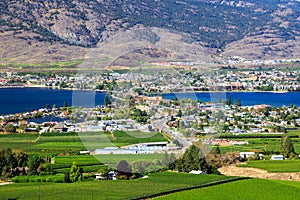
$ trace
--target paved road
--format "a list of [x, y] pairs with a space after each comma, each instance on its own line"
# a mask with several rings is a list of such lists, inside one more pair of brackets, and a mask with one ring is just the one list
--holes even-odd
[[152, 121], [152, 126], [159, 129], [167, 134], [175, 140], [176, 140], [181, 144], [183, 148], [187, 149], [188, 147], [192, 145], [192, 142], [187, 140], [186, 139], [181, 133], [177, 131], [171, 130], [165, 125], [165, 119], [158, 119], [160, 120], [156, 120]]

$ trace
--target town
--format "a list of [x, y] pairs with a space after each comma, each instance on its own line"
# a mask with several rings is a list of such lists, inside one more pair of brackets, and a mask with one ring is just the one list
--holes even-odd
[[[80, 73], [66, 74], [62, 75], [53, 73], [13, 73], [9, 72], [0, 74], [0, 87], [44, 87], [64, 89], [100, 90], [111, 90], [112, 84], [128, 84], [136, 89], [143, 89], [144, 92], [154, 92], [183, 91], [183, 89], [198, 91], [285, 91], [300, 91], [300, 71], [296, 69], [278, 69], [264, 70], [260, 67], [252, 70], [231, 70], [231, 68], [224, 70], [220, 69], [216, 70], [207, 70], [194, 69], [186, 64], [178, 68], [171, 68], [171, 73], [160, 73], [165, 70], [154, 70], [154, 73], [141, 73], [138, 71], [134, 71], [127, 73], [110, 72]], [[154, 67], [161, 63], [153, 63]], [[173, 66], [171, 62], [166, 64]]]
[[[0, 155], [20, 160], [17, 164], [0, 166], [5, 183], [46, 182], [62, 183], [87, 182], [91, 183], [100, 181], [142, 179], [159, 176], [177, 177], [174, 172], [180, 176], [190, 175], [213, 176], [229, 178], [239, 176], [237, 180], [247, 177], [258, 177], [263, 176], [252, 172], [252, 167], [258, 167], [269, 162], [286, 162], [279, 168], [283, 170], [298, 163], [300, 147], [298, 143], [300, 120], [300, 108], [297, 100], [286, 105], [276, 106], [265, 103], [248, 104], [233, 94], [249, 93], [251, 96], [268, 95], [298, 94], [300, 83], [300, 71], [296, 69], [251, 69], [247, 70], [223, 69], [203, 71], [187, 68], [187, 63], [172, 64], [172, 68], [135, 68], [131, 70], [106, 70], [101, 72], [61, 73], [42, 72], [38, 73], [17, 73], [3, 72], [0, 76], [1, 87], [6, 90], [38, 89], [38, 92], [43, 90], [47, 92], [58, 91], [70, 92], [73, 102], [58, 102], [60, 105], [50, 103], [46, 101], [44, 106], [23, 112], [0, 115], [0, 136], [3, 140], [1, 145], [6, 147]], [[286, 180], [298, 180], [298, 173], [276, 174], [267, 173], [265, 176]], [[255, 99], [266, 103], [266, 99]], [[97, 94], [101, 101], [96, 102]], [[5, 163], [11, 163], [8, 159]]]
[[[59, 108], [55, 105], [46, 104], [44, 108], [26, 112], [0, 116], [1, 123], [0, 132], [5, 133], [11, 133], [16, 132], [21, 133], [72, 132], [127, 131], [155, 132], [162, 131], [180, 148], [187, 148], [194, 142], [207, 142], [212, 137], [217, 138], [222, 134], [228, 133], [233, 135], [246, 134], [280, 134], [297, 129], [300, 125], [300, 111], [295, 104], [279, 107], [263, 104], [250, 106], [241, 104], [240, 99], [232, 100], [231, 96], [226, 97], [222, 93], [207, 102], [185, 98], [179, 99], [177, 97], [169, 99], [163, 97], [162, 93], [209, 91], [233, 91], [237, 90], [246, 91], [299, 91], [299, 71], [295, 70], [289, 71], [272, 70], [268, 71], [224, 71], [205, 73], [201, 73], [197, 71], [187, 71], [180, 69], [178, 73], [162, 74], [158, 70], [151, 74], [133, 71], [128, 73], [106, 72], [102, 74], [79, 74], [72, 76], [66, 76], [50, 74], [41, 76], [28, 74], [27, 75], [2, 73], [2, 86], [24, 86], [57, 87], [61, 89], [84, 89], [98, 91], [105, 91], [104, 105], [95, 105], [91, 108], [87, 108], [69, 105], [65, 102], [63, 107]], [[31, 120], [39, 118], [44, 119], [39, 121]], [[238, 141], [234, 144], [246, 144]]]

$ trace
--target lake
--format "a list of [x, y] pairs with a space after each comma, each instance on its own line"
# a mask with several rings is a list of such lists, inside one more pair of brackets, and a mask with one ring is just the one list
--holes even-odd
[[44, 108], [48, 103], [52, 107], [54, 103], [59, 107], [63, 106], [65, 101], [69, 105], [92, 107], [96, 105], [104, 105], [104, 98], [106, 94], [103, 92], [77, 91], [65, 90], [52, 89], [44, 88], [0, 88], [0, 115], [12, 114], [16, 113], [25, 112], [37, 109]]
[[[12, 114], [16, 113], [25, 112], [37, 109], [44, 108], [47, 103], [52, 107], [54, 103], [59, 107], [63, 106], [65, 101], [69, 105], [88, 107], [93, 107], [96, 105], [103, 105], [106, 93], [102, 92], [80, 91], [62, 90], [43, 88], [2, 88], [0, 91], [0, 115]], [[217, 102], [220, 99], [224, 100], [230, 95], [234, 102], [238, 97], [243, 105], [267, 104], [279, 107], [285, 105], [289, 105], [292, 103], [300, 107], [300, 92], [279, 93], [265, 92], [205, 92], [203, 93], [200, 92], [196, 93], [185, 93], [167, 94], [163, 94], [164, 99], [174, 99], [176, 96], [178, 99], [187, 98], [198, 99], [204, 102], [209, 101], [213, 101]]]
[[162, 96], [166, 99], [173, 99], [176, 97], [179, 99], [187, 98], [196, 99], [200, 100], [204, 102], [212, 101], [217, 103], [219, 99], [224, 100], [231, 96], [231, 97], [234, 103], [236, 99], [240, 99], [243, 106], [262, 104], [266, 104], [278, 107], [280, 107], [284, 105], [288, 106], [291, 104], [295, 104], [296, 106], [300, 106], [300, 92], [287, 92], [283, 93], [267, 92], [201, 92], [197, 92], [195, 93], [180, 93], [172, 94], [174, 93], [165, 94]]

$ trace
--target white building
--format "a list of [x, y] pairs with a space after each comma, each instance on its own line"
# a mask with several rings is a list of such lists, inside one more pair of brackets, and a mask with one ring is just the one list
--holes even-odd
[[271, 158], [271, 160], [284, 160], [284, 156], [282, 155], [272, 155]]
[[245, 159], [246, 159], [252, 156], [255, 156], [255, 152], [240, 152], [240, 156]]

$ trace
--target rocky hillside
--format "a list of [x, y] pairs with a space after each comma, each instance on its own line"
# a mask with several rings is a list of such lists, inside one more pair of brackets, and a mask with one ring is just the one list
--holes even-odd
[[[213, 54], [217, 52], [225, 56], [239, 55], [251, 58], [260, 58], [295, 57], [299, 56], [300, 18], [300, 2], [295, 0], [246, 0], [242, 1], [226, 0], [97, 0], [7, 0], [0, 2], [0, 34], [1, 44], [0, 57], [2, 61], [21, 62], [33, 62], [82, 58], [87, 49], [97, 47], [116, 34], [141, 27], [154, 27], [174, 34], [178, 34], [181, 38], [177, 43], [183, 42], [185, 46], [190, 44]], [[155, 32], [147, 31], [146, 40], [154, 45], [162, 39]]]

